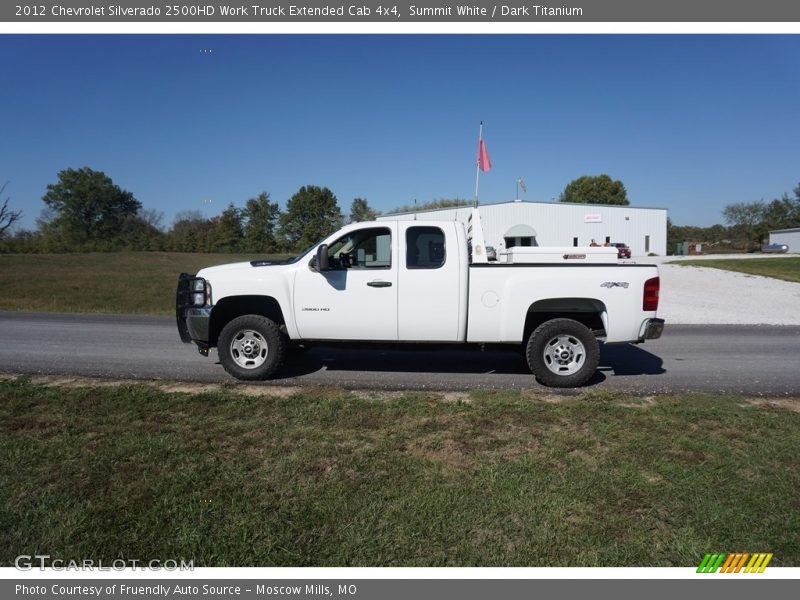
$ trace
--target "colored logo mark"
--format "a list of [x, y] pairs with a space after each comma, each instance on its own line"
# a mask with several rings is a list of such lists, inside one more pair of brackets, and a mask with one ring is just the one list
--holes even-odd
[[746, 573], [763, 573], [769, 563], [773, 557], [773, 553], [752, 553], [709, 553], [705, 555], [696, 572], [699, 573], [737, 573], [741, 572]]

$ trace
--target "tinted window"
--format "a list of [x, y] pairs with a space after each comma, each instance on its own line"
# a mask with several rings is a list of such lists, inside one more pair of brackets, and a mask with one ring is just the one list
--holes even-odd
[[410, 269], [435, 269], [441, 267], [445, 261], [445, 238], [444, 233], [439, 227], [424, 226], [410, 227], [406, 233], [407, 252], [406, 257], [406, 266]]

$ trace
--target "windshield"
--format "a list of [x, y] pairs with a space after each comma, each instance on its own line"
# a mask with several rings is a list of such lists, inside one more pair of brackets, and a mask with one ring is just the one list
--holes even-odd
[[292, 257], [285, 260], [285, 264], [292, 264], [297, 262], [313, 248], [321, 242], [317, 241], [306, 248], [302, 251], [296, 255]]

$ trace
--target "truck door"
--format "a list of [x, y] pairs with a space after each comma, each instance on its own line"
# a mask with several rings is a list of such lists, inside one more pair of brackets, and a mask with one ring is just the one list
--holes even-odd
[[463, 309], [461, 295], [467, 292], [462, 282], [455, 223], [446, 223], [434, 225], [417, 225], [412, 221], [404, 222], [400, 221], [398, 235], [402, 238], [405, 251], [402, 257], [399, 271], [398, 318], [399, 340], [404, 341], [459, 341], [459, 326]]
[[300, 335], [307, 339], [395, 341], [398, 337], [397, 322], [397, 244], [393, 243], [391, 227], [370, 227], [351, 231], [329, 245], [330, 270], [319, 273], [306, 267], [299, 270], [295, 279], [294, 308], [296, 322]]

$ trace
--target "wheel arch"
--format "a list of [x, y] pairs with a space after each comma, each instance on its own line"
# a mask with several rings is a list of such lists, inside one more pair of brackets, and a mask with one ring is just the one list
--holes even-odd
[[223, 298], [214, 306], [211, 312], [209, 327], [209, 346], [213, 347], [217, 345], [220, 333], [227, 323], [237, 317], [249, 314], [261, 315], [272, 320], [281, 328], [285, 328], [285, 318], [279, 303], [273, 296], [245, 295], [243, 296], [231, 296]]
[[525, 344], [532, 332], [542, 324], [552, 319], [565, 318], [572, 319], [586, 326], [597, 336], [604, 336], [606, 332], [606, 318], [607, 310], [605, 305], [602, 301], [592, 298], [549, 298], [536, 301], [529, 306], [525, 320], [522, 340]]

